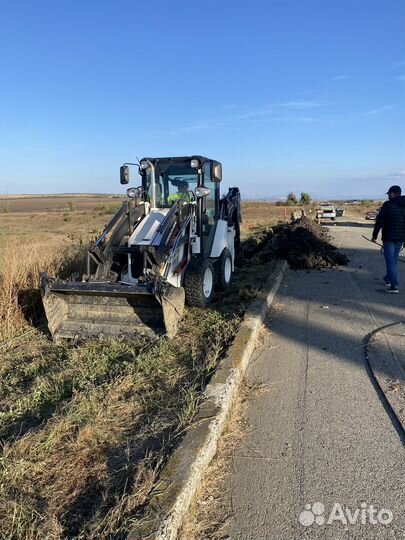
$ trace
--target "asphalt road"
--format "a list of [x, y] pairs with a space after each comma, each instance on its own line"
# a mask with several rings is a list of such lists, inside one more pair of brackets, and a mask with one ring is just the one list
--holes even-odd
[[249, 404], [246, 414], [251, 430], [233, 456], [233, 471], [228, 480], [231, 486], [229, 506], [234, 509], [225, 527], [226, 533], [234, 540], [362, 539], [405, 538], [405, 449], [400, 436], [367, 372], [362, 341], [367, 334], [379, 326], [405, 318], [405, 264], [401, 264], [401, 295], [387, 295], [381, 278], [384, 273], [384, 261], [377, 248], [363, 239], [361, 235], [371, 236], [371, 229], [363, 227], [331, 227], [337, 245], [344, 248], [351, 261], [348, 267], [341, 270], [289, 272], [279, 291], [274, 312], [269, 314], [266, 324], [268, 330], [263, 344], [256, 351], [248, 372], [249, 381], [262, 385], [262, 389]]

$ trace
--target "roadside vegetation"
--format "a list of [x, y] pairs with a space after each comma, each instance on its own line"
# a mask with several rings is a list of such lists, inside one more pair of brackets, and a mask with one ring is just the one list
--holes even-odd
[[275, 203], [276, 206], [285, 206], [289, 207], [294, 206], [294, 207], [298, 206], [302, 207], [303, 206], [308, 206], [313, 205], [313, 201], [310, 195], [305, 192], [301, 192], [299, 199], [294, 192], [290, 192], [287, 196], [285, 200], [280, 200]]
[[0, 396], [1, 417], [0, 430], [3, 446], [1, 465], [0, 512], [0, 529], [5, 538], [27, 539], [36, 538], [123, 538], [146, 498], [166, 457], [192, 419], [206, 381], [233, 335], [238, 323], [238, 318], [227, 318], [213, 310], [207, 310], [203, 317], [198, 311], [189, 311], [176, 340], [158, 339], [150, 343], [144, 339], [95, 341], [88, 341], [79, 347], [56, 346], [44, 340], [33, 353], [25, 351], [16, 358], [14, 353], [7, 355], [1, 370], [2, 381]]
[[[318, 257], [302, 258], [302, 239], [308, 250], [324, 249], [328, 241], [321, 228], [305, 226], [309, 231], [305, 234], [298, 223], [291, 231], [277, 222], [285, 211], [274, 205], [244, 203], [243, 263], [235, 274], [232, 289], [225, 295], [218, 295], [209, 310], [187, 309], [176, 340], [169, 340], [164, 337], [149, 340], [145, 338], [94, 340], [77, 343], [53, 344], [48, 333], [38, 287], [39, 272], [68, 277], [73, 271], [82, 270], [87, 243], [90, 239], [89, 224], [94, 228], [93, 214], [82, 220], [79, 228], [75, 217], [84, 215], [78, 210], [71, 211], [76, 233], [69, 238], [67, 232], [71, 226], [61, 220], [65, 207], [56, 217], [52, 214], [37, 226], [45, 228], [25, 236], [4, 231], [0, 235], [0, 415], [0, 537], [12, 540], [123, 540], [133, 524], [140, 516], [151, 490], [157, 486], [160, 470], [192, 421], [211, 374], [231, 343], [247, 305], [257, 295], [277, 257], [288, 252], [287, 243], [297, 247], [301, 263], [320, 265]], [[319, 241], [311, 241], [311, 235], [319, 235]]]
[[[12, 540], [123, 539], [140, 512], [157, 480], [161, 468], [191, 422], [211, 374], [232, 340], [246, 307], [261, 287], [268, 274], [271, 263], [262, 260], [257, 256], [268, 236], [262, 234], [263, 228], [245, 230], [246, 262], [236, 274], [233, 288], [226, 297], [218, 296], [209, 310], [188, 309], [175, 340], [138, 338], [128, 339], [88, 340], [78, 344], [53, 344], [49, 335], [38, 288], [39, 272], [67, 277], [83, 265], [87, 233], [84, 227], [83, 238], [51, 239], [45, 231], [44, 240], [1, 234], [0, 239], [0, 437], [2, 445], [0, 461], [0, 532], [2, 537]], [[73, 222], [79, 211], [72, 207]]]
[[26, 241], [20, 238], [8, 237], [0, 247], [0, 344], [4, 344], [29, 330], [27, 319], [36, 321], [42, 314], [38, 285], [40, 272], [47, 272], [52, 275], [69, 276], [77, 266], [80, 270], [84, 256], [85, 246], [81, 243], [66, 243], [63, 247], [57, 244], [46, 246], [39, 242], [31, 242], [27, 245]]

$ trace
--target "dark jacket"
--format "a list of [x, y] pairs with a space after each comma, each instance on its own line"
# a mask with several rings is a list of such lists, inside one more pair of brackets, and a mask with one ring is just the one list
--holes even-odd
[[385, 202], [382, 207], [377, 217], [372, 237], [376, 239], [380, 230], [382, 229], [382, 240], [390, 242], [405, 242], [405, 196], [399, 196]]

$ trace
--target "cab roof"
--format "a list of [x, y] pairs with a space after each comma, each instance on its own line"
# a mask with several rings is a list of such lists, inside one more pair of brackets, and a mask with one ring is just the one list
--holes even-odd
[[212, 159], [199, 155], [191, 155], [193, 156], [171, 157], [153, 157], [155, 158], [147, 157], [141, 159], [144, 160], [148, 160], [152, 162], [163, 161], [165, 162], [182, 163], [189, 161], [193, 159], [197, 159], [203, 163], [205, 162], [220, 163], [216, 160]]

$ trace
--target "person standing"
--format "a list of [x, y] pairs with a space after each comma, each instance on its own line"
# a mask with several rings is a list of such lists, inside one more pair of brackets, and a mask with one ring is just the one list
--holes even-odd
[[379, 232], [382, 229], [383, 250], [386, 264], [386, 274], [383, 278], [387, 286], [387, 293], [399, 293], [399, 288], [397, 266], [398, 259], [400, 251], [405, 242], [405, 197], [401, 195], [401, 187], [396, 185], [390, 187], [387, 193], [389, 200], [384, 203], [377, 217], [374, 229], [372, 235], [372, 241], [376, 243]]

